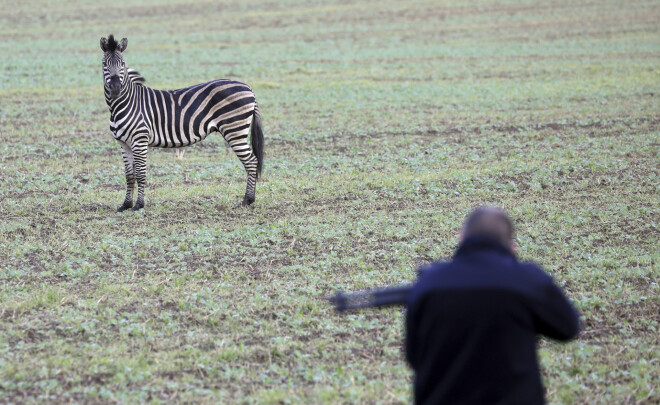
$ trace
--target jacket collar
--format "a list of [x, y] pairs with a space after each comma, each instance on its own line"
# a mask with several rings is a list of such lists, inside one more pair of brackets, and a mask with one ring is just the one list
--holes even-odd
[[495, 251], [501, 254], [504, 254], [515, 258], [515, 254], [500, 242], [492, 238], [484, 236], [472, 236], [467, 238], [459, 245], [454, 257], [462, 256], [476, 252], [486, 250]]

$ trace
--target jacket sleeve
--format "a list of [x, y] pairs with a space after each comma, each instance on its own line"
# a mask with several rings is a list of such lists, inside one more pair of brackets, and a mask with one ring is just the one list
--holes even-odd
[[579, 314], [559, 287], [555, 284], [550, 276], [544, 273], [545, 279], [538, 296], [539, 300], [534, 311], [536, 328], [538, 333], [555, 340], [566, 341], [574, 338], [578, 335], [580, 328]]
[[415, 357], [416, 359], [416, 343], [417, 329], [416, 310], [414, 302], [409, 300], [406, 311], [405, 328], [405, 336], [404, 347], [406, 359], [413, 370], [416, 370]]

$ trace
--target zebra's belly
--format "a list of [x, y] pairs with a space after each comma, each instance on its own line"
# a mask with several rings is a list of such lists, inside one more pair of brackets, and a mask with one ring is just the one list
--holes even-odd
[[177, 148], [190, 146], [203, 140], [210, 134], [209, 133], [195, 134], [191, 135], [185, 134], [181, 135], [177, 134], [160, 134], [156, 133], [151, 137], [149, 146], [153, 147], [170, 148]]

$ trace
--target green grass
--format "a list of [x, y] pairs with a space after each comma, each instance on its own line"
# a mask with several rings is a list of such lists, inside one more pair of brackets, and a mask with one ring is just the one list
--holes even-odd
[[[150, 0], [141, 3], [55, 2], [34, 0], [5, 2], [0, 17], [0, 321], [0, 403], [74, 402], [403, 403], [411, 401], [411, 374], [401, 352], [404, 313], [400, 308], [337, 316], [324, 299], [338, 289], [351, 290], [411, 281], [419, 264], [451, 257], [463, 217], [482, 203], [500, 204], [515, 217], [520, 258], [539, 262], [564, 287], [583, 315], [584, 329], [579, 339], [566, 345], [540, 340], [540, 358], [550, 403], [657, 403], [660, 399], [660, 274], [658, 249], [660, 110], [660, 7], [656, 1], [543, 2], [525, 1], [363, 1], [199, 2]], [[116, 214], [125, 192], [120, 147], [111, 138], [101, 82], [99, 38], [110, 33], [129, 39], [126, 60], [156, 88], [178, 88], [217, 78], [235, 78], [253, 85], [263, 116], [267, 153], [263, 180], [257, 186], [257, 203], [249, 209], [233, 209], [244, 193], [245, 173], [218, 135], [188, 149], [182, 160], [171, 150], [150, 150], [145, 211]]]

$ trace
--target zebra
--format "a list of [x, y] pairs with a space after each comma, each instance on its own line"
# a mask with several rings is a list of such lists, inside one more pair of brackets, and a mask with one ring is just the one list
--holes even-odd
[[[123, 204], [117, 208], [119, 212], [129, 209], [136, 211], [145, 207], [144, 197], [146, 178], [146, 163], [148, 147], [177, 148], [189, 146], [204, 139], [210, 133], [219, 131], [242, 163], [247, 173], [247, 185], [245, 195], [241, 205], [246, 206], [254, 203], [256, 183], [263, 167], [264, 140], [260, 114], [254, 93], [249, 86], [241, 82], [225, 79], [216, 80], [177, 90], [158, 90], [147, 87], [144, 78], [135, 70], [127, 67], [123, 54], [127, 46], [126, 37], [118, 42], [111, 33], [108, 38], [102, 37], [99, 43], [104, 54], [102, 61], [105, 100], [110, 111], [110, 129], [114, 138], [121, 145], [126, 177], [126, 194]], [[137, 199], [133, 205], [133, 194], [136, 182], [138, 188]], [[251, 139], [251, 149], [247, 141], [248, 133]]]

